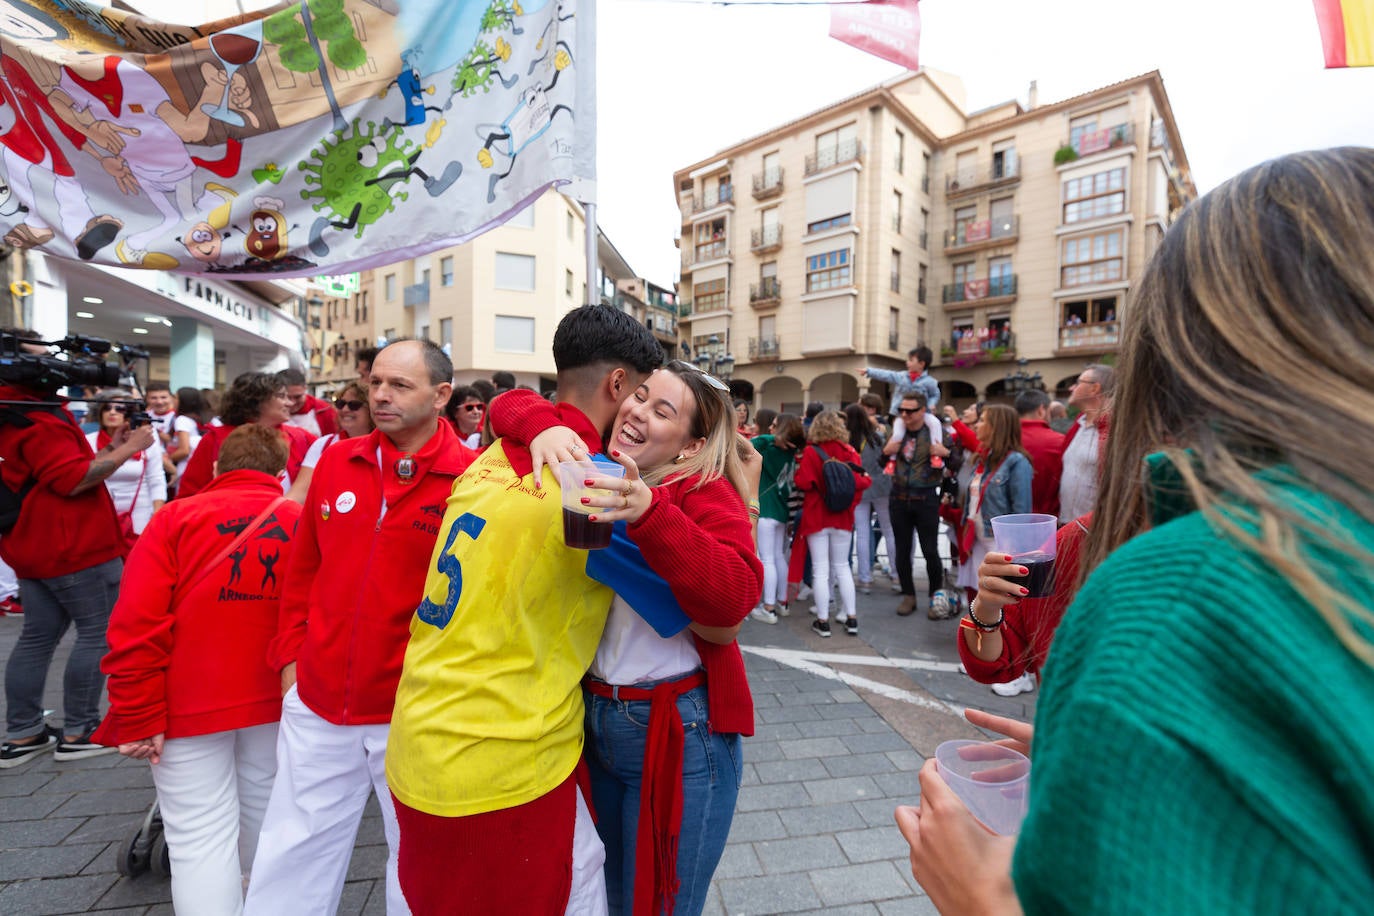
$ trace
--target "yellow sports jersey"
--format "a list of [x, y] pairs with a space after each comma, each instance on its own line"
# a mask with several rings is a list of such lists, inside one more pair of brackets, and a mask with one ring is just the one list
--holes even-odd
[[553, 474], [545, 470], [542, 489], [535, 490], [531, 476], [517, 477], [498, 439], [455, 481], [431, 562], [423, 600], [413, 620], [388, 741], [385, 775], [397, 799], [413, 809], [445, 817], [466, 816], [525, 804], [556, 788], [575, 769], [583, 745], [583, 706], [580, 681], [590, 665], [607, 618], [612, 592], [584, 575], [588, 552], [564, 546], [560, 492]]

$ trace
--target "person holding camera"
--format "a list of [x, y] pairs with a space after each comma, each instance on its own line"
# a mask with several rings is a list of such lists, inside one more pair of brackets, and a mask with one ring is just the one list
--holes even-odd
[[[132, 455], [104, 481], [114, 503], [123, 536], [131, 549], [153, 515], [167, 500], [166, 476], [163, 471], [163, 450], [156, 438], [150, 448]], [[93, 450], [99, 452], [131, 427], [130, 415], [135, 407], [127, 393], [115, 388], [99, 391], [90, 401], [92, 412], [99, 422], [99, 431], [87, 433], [86, 437]]]
[[[100, 698], [104, 683], [100, 668], [109, 616], [115, 601], [127, 549], [112, 500], [103, 483], [136, 454], [153, 447], [156, 438], [150, 426], [122, 430], [95, 454], [69, 410], [55, 403], [55, 393], [16, 383], [0, 383], [0, 402], [15, 402], [0, 407], [0, 501], [9, 511], [1, 514], [0, 557], [16, 571], [24, 613], [23, 629], [6, 665], [7, 738], [0, 747], [0, 770], [18, 766], [51, 748], [58, 762], [112, 751], [89, 740], [100, 721]], [[56, 645], [72, 624], [78, 632], [64, 675], [64, 726], [58, 733], [45, 723], [42, 694]]]

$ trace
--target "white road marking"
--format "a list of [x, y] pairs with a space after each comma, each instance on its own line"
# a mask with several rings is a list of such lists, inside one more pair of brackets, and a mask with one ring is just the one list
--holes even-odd
[[819, 662], [830, 664], [894, 668], [903, 668], [941, 672], [958, 672], [960, 667], [959, 663], [951, 663], [920, 659], [904, 659], [879, 656], [853, 655], [791, 650], [772, 647], [755, 647], [741, 646], [741, 649], [788, 665], [794, 660]]
[[[741, 646], [742, 651], [749, 652], [826, 679], [838, 681], [852, 688], [859, 688], [892, 699], [963, 718], [963, 707], [845, 672], [836, 671], [819, 662], [828, 662], [846, 664], [870, 664], [876, 667], [904, 667], [904, 664], [893, 664], [894, 660], [861, 656], [835, 656], [824, 653], [805, 652], [764, 647]], [[930, 665], [942, 664], [947, 668], [957, 670], [957, 666], [944, 663], [927, 662], [921, 664]]]

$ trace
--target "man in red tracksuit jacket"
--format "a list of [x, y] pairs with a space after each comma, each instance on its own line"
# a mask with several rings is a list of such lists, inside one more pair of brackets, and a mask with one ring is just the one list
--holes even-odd
[[280, 629], [269, 650], [269, 663], [280, 672], [284, 695], [278, 751], [278, 774], [264, 823], [245, 908], [247, 916], [332, 912], [337, 908], [361, 815], [370, 791], [378, 795], [389, 849], [386, 876], [388, 914], [408, 913], [397, 879], [396, 860], [399, 838], [391, 796], [384, 779], [384, 760], [390, 719], [413, 614], [419, 602], [446, 502], [454, 481], [476, 457], [440, 417], [451, 392], [452, 363], [432, 341], [394, 341], [377, 356], [370, 379], [370, 407], [377, 429], [367, 437], [338, 441], [325, 451], [313, 475], [282, 600]]
[[1031, 461], [1033, 469], [1032, 490], [1032, 513], [1059, 516], [1059, 493], [1065, 437], [1048, 426], [1049, 395], [1045, 392], [1031, 389], [1018, 394], [1014, 405], [1020, 418], [1023, 446]]
[[285, 386], [291, 413], [288, 423], [305, 430], [315, 437], [338, 433], [337, 413], [333, 405], [308, 393], [305, 374], [295, 369], [287, 369], [278, 372], [277, 376]]
[[274, 429], [245, 423], [226, 439], [217, 459], [217, 476], [198, 495], [170, 503], [155, 514], [129, 558], [125, 580], [107, 630], [110, 649], [101, 667], [109, 677], [110, 711], [94, 738], [136, 759], [150, 760], [173, 870], [172, 897], [177, 912], [232, 912], [242, 905], [242, 874], [251, 869], [258, 834], [273, 782], [281, 702], [278, 673], [266, 663], [267, 646], [277, 632], [282, 583], [301, 509], [283, 496], [277, 477], [287, 461], [288, 445]]

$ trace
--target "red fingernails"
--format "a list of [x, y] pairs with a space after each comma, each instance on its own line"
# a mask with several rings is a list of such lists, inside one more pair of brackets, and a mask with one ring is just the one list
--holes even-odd
[[591, 487], [594, 485], [592, 480], [588, 479], [584, 481], [584, 486]]
[[586, 497], [582, 497], [580, 501], [584, 505], [590, 505], [590, 498]]
[[1024, 567], [1020, 567], [1018, 574], [1024, 576], [1029, 574], [1029, 570]]
[[1027, 588], [1023, 587], [1020, 588], [1020, 593], [1024, 596], [1029, 594], [1029, 592]]
[[594, 515], [589, 515], [587, 519], [591, 522], [596, 522], [598, 518]]
[[616, 450], [612, 450], [611, 454], [613, 458], [618, 458], [621, 456], [620, 452]]

